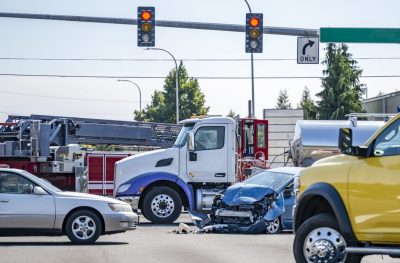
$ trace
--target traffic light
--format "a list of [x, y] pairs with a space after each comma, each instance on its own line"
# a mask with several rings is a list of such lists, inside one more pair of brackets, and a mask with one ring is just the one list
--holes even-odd
[[145, 47], [151, 47], [155, 46], [155, 8], [153, 7], [138, 7], [138, 15], [137, 20], [138, 32], [137, 36], [138, 46], [140, 47], [144, 46]]
[[246, 53], [262, 53], [263, 45], [263, 14], [261, 13], [247, 13], [246, 16]]

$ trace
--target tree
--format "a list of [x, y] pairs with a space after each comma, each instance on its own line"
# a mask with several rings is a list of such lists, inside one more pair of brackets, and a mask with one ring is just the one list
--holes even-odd
[[[140, 121], [154, 122], [171, 123], [176, 123], [176, 103], [175, 90], [176, 70], [172, 69], [169, 73], [165, 80], [163, 91], [156, 90], [153, 94], [151, 104], [146, 106], [142, 111], [135, 111], [135, 120]], [[178, 68], [179, 84], [179, 116], [180, 120], [187, 119], [194, 115], [205, 115], [209, 112], [209, 107], [205, 107], [205, 96], [200, 89], [197, 79], [193, 78], [189, 78], [185, 67], [181, 62]]]
[[360, 83], [359, 78], [363, 72], [357, 65], [357, 61], [353, 60], [351, 55], [348, 51], [348, 46], [344, 44], [336, 45], [338, 44], [329, 43], [325, 49], [326, 51], [326, 57], [323, 63], [327, 67], [323, 72], [324, 77], [322, 80], [322, 84], [323, 90], [319, 93], [315, 95], [322, 99], [318, 102], [318, 114], [320, 119], [345, 119], [345, 115], [352, 112], [363, 112], [361, 101], [361, 99], [365, 85]]
[[290, 103], [288, 94], [286, 89], [282, 89], [284, 90], [280, 90], [277, 100], [276, 110], [277, 109], [290, 109], [292, 108], [291, 103]]
[[302, 100], [301, 98], [300, 105], [301, 109], [303, 109], [304, 117], [305, 120], [314, 119], [316, 119], [317, 109], [317, 108], [314, 101], [312, 99], [310, 93], [310, 91], [307, 86], [306, 86], [303, 91], [302, 96]]
[[227, 116], [228, 117], [235, 118], [237, 114], [236, 114], [231, 108]]

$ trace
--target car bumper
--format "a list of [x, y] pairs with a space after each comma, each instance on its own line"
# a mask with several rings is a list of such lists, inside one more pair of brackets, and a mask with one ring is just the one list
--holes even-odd
[[139, 223], [139, 217], [136, 213], [132, 212], [125, 212], [123, 213], [119, 213], [104, 215], [105, 231], [106, 235], [108, 233], [123, 232], [136, 229], [136, 228]]
[[137, 211], [139, 207], [139, 204], [140, 196], [120, 196], [122, 197], [117, 197], [117, 199], [125, 202], [131, 205], [132, 209], [135, 211]]

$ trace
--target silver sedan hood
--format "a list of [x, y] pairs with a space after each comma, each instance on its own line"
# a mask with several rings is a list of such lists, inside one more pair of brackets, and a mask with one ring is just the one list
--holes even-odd
[[60, 198], [78, 198], [88, 200], [97, 200], [112, 203], [120, 203], [125, 204], [125, 203], [119, 200], [113, 198], [102, 196], [90, 194], [75, 192], [57, 192], [56, 195]]

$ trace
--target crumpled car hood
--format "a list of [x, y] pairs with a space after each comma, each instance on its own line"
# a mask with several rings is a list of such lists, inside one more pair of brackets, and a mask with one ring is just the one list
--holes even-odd
[[223, 196], [222, 201], [229, 206], [241, 205], [254, 204], [252, 203], [262, 200], [266, 196], [275, 193], [273, 189], [265, 186], [239, 183], [234, 185], [230, 187], [225, 191]]

